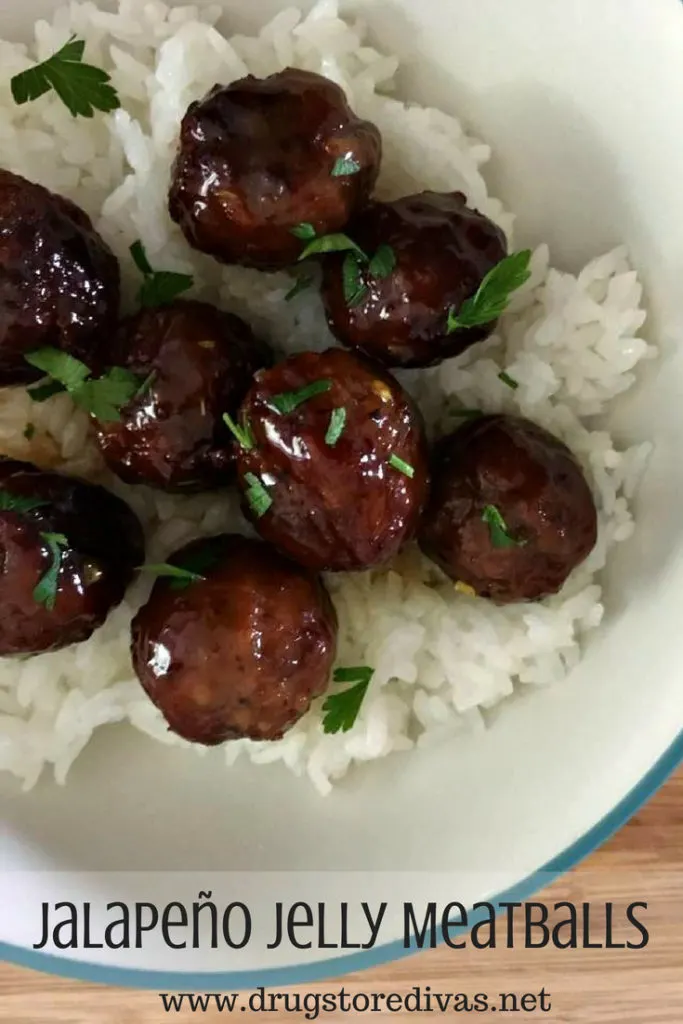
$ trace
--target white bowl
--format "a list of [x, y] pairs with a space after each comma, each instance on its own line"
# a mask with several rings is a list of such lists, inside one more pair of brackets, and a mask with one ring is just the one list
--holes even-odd
[[[683, 278], [683, 140], [683, 7], [678, 0], [514, 0], [370, 0], [362, 5], [380, 48], [403, 56], [402, 93], [459, 114], [495, 147], [492, 188], [518, 215], [518, 243], [551, 242], [554, 263], [570, 268], [624, 240], [645, 283], [651, 316], [646, 327], [663, 351], [633, 396], [621, 403], [612, 427], [620, 440], [651, 438], [657, 445], [637, 506], [636, 537], [613, 555], [607, 579], [607, 621], [569, 681], [507, 705], [490, 731], [449, 746], [388, 759], [353, 773], [327, 800], [279, 768], [254, 768], [242, 763], [228, 774], [211, 754], [202, 759], [152, 744], [122, 728], [105, 732], [93, 741], [64, 790], [46, 782], [26, 797], [10, 792], [3, 801], [1, 952], [7, 959], [75, 976], [155, 987], [225, 987], [306, 979], [392, 958], [402, 953], [399, 900], [425, 897], [469, 903], [510, 890], [520, 899], [597, 846], [655, 790], [683, 756], [680, 609], [683, 592], [681, 409], [683, 378], [681, 282]], [[340, 959], [323, 950], [266, 952], [257, 942], [240, 951], [170, 953], [159, 946], [129, 954], [69, 949], [54, 960], [29, 948], [40, 939], [38, 904], [76, 896], [98, 902], [144, 893], [157, 901], [181, 892], [189, 901], [208, 888], [220, 904], [246, 893], [257, 914], [271, 900], [320, 893], [337, 902], [367, 893], [368, 877], [341, 872], [371, 873], [373, 900], [386, 891], [393, 902], [378, 947]], [[225, 0], [233, 27], [251, 30], [285, 5], [277, 0]], [[1, 5], [0, 34], [25, 36], [32, 19], [54, 7], [45, 0]], [[279, 875], [208, 875], [227, 872], [285, 872]], [[154, 876], [114, 875], [126, 871], [154, 872]]]

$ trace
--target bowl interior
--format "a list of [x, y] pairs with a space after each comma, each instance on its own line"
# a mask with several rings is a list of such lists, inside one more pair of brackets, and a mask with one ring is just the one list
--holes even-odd
[[[494, 874], [513, 884], [567, 847], [612, 808], [650, 768], [683, 727], [683, 688], [679, 683], [679, 609], [683, 583], [678, 496], [683, 488], [683, 464], [678, 447], [683, 361], [677, 342], [683, 332], [680, 283], [683, 278], [683, 191], [680, 186], [683, 140], [672, 127], [683, 120], [683, 8], [677, 0], [578, 0], [560, 5], [541, 0], [515, 0], [514, 8], [497, 0], [425, 0], [421, 3], [372, 1], [360, 4], [379, 47], [403, 56], [402, 95], [456, 112], [495, 149], [489, 184], [518, 215], [518, 243], [550, 242], [553, 263], [568, 269], [624, 240], [645, 282], [650, 310], [647, 333], [663, 350], [637, 389], [620, 406], [611, 426], [621, 441], [653, 439], [657, 447], [638, 501], [636, 537], [615, 552], [607, 577], [608, 621], [567, 683], [529, 694], [505, 707], [490, 731], [437, 748], [389, 758], [354, 772], [325, 800], [283, 770], [240, 764], [227, 773], [216, 753], [203, 758], [160, 747], [121, 727], [102, 731], [75, 766], [65, 790], [46, 781], [26, 797], [4, 786], [1, 861], [6, 866], [48, 866], [70, 870], [331, 870], [479, 871], [481, 894], [487, 893]], [[226, 0], [227, 21], [238, 29], [252, 29], [284, 5], [274, 0]], [[26, 34], [26, 21], [54, 4], [26, 2], [0, 10], [0, 34]]]

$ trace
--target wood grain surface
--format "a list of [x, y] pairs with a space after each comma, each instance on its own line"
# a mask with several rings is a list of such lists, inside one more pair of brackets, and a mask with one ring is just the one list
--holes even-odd
[[[540, 896], [543, 900], [567, 899], [577, 902], [614, 900], [617, 909], [634, 900], [647, 900], [650, 941], [645, 950], [558, 950], [552, 949], [436, 950], [365, 972], [347, 976], [342, 982], [348, 993], [407, 992], [417, 984], [440, 992], [539, 993], [542, 988], [550, 995], [550, 1011], [506, 1014], [503, 1019], [571, 1024], [681, 1024], [683, 1020], [683, 771], [673, 778], [638, 816], [598, 852]], [[165, 1021], [226, 1021], [226, 1011], [164, 1013], [158, 994], [114, 989], [60, 980], [2, 964], [0, 968], [0, 1021], [4, 1024], [161, 1024]], [[391, 1020], [399, 1024], [442, 1015], [411, 1012], [352, 1013], [320, 1015], [319, 1021]], [[274, 1024], [304, 1021], [303, 1013], [245, 1013], [239, 1017]], [[460, 1020], [495, 1021], [501, 1014], [485, 1013], [447, 1014]], [[307, 986], [309, 992], [338, 991], [341, 981]]]

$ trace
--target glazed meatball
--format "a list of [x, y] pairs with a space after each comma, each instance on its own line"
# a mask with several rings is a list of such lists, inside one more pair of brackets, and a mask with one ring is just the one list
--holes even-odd
[[41, 347], [50, 346], [64, 350], [85, 362], [95, 373], [100, 366], [102, 351], [109, 343], [117, 321], [119, 304], [119, 267], [115, 256], [94, 229], [88, 216], [73, 203], [15, 174], [0, 169], [0, 386], [32, 382], [41, 374], [24, 360], [26, 354]]
[[420, 529], [420, 543], [425, 553], [437, 563], [448, 576], [483, 596], [501, 603], [539, 599], [557, 592], [573, 569], [586, 559], [597, 539], [597, 515], [594, 500], [581, 468], [568, 448], [550, 433], [525, 419], [503, 415], [487, 415], [470, 422], [438, 443], [432, 460], [433, 492]]
[[203, 577], [182, 587], [173, 578], [157, 580], [148, 603], [141, 609], [132, 624], [132, 653], [134, 668], [148, 696], [161, 711], [172, 730], [188, 740], [212, 746], [231, 739], [277, 740], [307, 711], [312, 700], [326, 689], [336, 652], [337, 620], [331, 600], [318, 577], [290, 562], [260, 542], [235, 535], [224, 535], [190, 544], [170, 559], [173, 565], [190, 569]]
[[0, 655], [42, 653], [86, 640], [105, 620], [111, 609], [120, 603], [137, 567], [144, 561], [144, 542], [141, 526], [129, 506], [102, 488], [54, 473], [41, 471], [31, 464], [7, 459], [0, 461]]
[[170, 215], [181, 227], [190, 245], [226, 263], [236, 263], [261, 269], [278, 269], [294, 263], [306, 244], [291, 232], [303, 223], [312, 225], [318, 234], [337, 232], [369, 197], [379, 172], [382, 140], [375, 126], [354, 116], [339, 85], [314, 73], [290, 68], [264, 79], [249, 76], [228, 86], [217, 86], [201, 101], [191, 105], [182, 122], [179, 150], [175, 164], [169, 198]]
[[364, 359], [340, 349], [331, 349], [323, 353], [301, 353], [258, 375], [242, 406], [242, 421], [249, 424], [252, 435], [248, 446], [239, 448], [238, 475], [245, 497], [245, 511], [263, 537], [299, 563], [318, 570], [362, 570], [388, 561], [413, 536], [427, 493], [428, 479], [426, 446], [420, 414], [397, 381]]
[[449, 309], [457, 310], [477, 291], [487, 273], [507, 255], [506, 239], [501, 229], [477, 211], [467, 207], [463, 194], [425, 192], [390, 202], [373, 201], [352, 220], [346, 232], [370, 259], [383, 247], [392, 254], [393, 268], [383, 276], [372, 276], [367, 264], [359, 266], [356, 284], [359, 292], [354, 298], [345, 288], [348, 257], [343, 252], [325, 256], [322, 294], [331, 330], [343, 344], [361, 351], [387, 367], [426, 367], [458, 354], [489, 336], [496, 322], [447, 333]]
[[98, 443], [109, 467], [126, 482], [176, 491], [210, 489], [225, 483], [234, 468], [234, 440], [222, 417], [224, 413], [234, 414], [250, 385], [254, 372], [271, 361], [268, 347], [255, 339], [247, 325], [237, 317], [202, 302], [178, 300], [166, 307], [143, 310], [122, 323], [110, 356], [112, 362], [150, 380], [149, 386], [123, 410], [119, 421], [98, 424]]

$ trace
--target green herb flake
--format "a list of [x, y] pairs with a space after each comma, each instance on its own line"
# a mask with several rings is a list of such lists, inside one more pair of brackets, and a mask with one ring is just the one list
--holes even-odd
[[462, 409], [454, 410], [453, 415], [458, 418], [462, 419], [471, 420], [481, 418], [484, 414], [481, 409], [469, 408], [464, 408]]
[[50, 611], [54, 610], [58, 591], [59, 576], [62, 560], [62, 551], [68, 544], [67, 538], [62, 534], [41, 532], [40, 536], [48, 550], [51, 562], [49, 567], [34, 589], [33, 597], [36, 602]]
[[505, 385], [514, 390], [519, 389], [519, 383], [505, 371], [501, 371], [498, 375], [498, 377]]
[[325, 444], [333, 448], [336, 445], [344, 430], [347, 417], [347, 412], [345, 407], [338, 407], [332, 411], [328, 428], [325, 437]]
[[31, 441], [35, 435], [36, 429], [35, 425], [30, 421], [26, 426], [23, 432], [23, 436], [27, 441]]
[[336, 160], [330, 175], [336, 177], [341, 177], [354, 175], [360, 172], [361, 168], [361, 164], [351, 156], [346, 156], [340, 157]]
[[507, 256], [488, 272], [481, 283], [476, 293], [465, 301], [457, 313], [453, 306], [449, 311], [447, 330], [449, 334], [457, 329], [470, 328], [486, 324], [499, 318], [505, 311], [509, 303], [512, 293], [528, 281], [531, 275], [530, 267], [531, 251], [527, 249]]
[[161, 563], [157, 564], [145, 565], [141, 567], [141, 571], [151, 573], [158, 577], [171, 579], [170, 588], [174, 590], [183, 590], [189, 587], [193, 583], [204, 580], [205, 576], [199, 573], [184, 567], [167, 563]]
[[303, 222], [289, 230], [290, 233], [299, 239], [307, 241], [316, 238], [316, 231], [313, 225], [307, 222]]
[[313, 283], [313, 279], [309, 276], [303, 275], [298, 278], [283, 298], [286, 302], [290, 302], [301, 293], [309, 288]]
[[249, 421], [245, 419], [240, 426], [227, 412], [223, 416], [224, 422], [231, 432], [243, 450], [250, 451], [255, 447], [256, 443]]
[[516, 540], [510, 533], [507, 525], [499, 509], [494, 505], [486, 505], [482, 513], [482, 520], [488, 527], [492, 544], [494, 548], [507, 548], [524, 545], [525, 541]]
[[137, 396], [141, 388], [140, 377], [125, 368], [114, 367], [98, 378], [91, 378], [89, 369], [84, 363], [70, 355], [55, 348], [46, 347], [24, 356], [28, 363], [48, 374], [48, 383], [41, 382], [33, 388], [29, 388], [29, 393], [34, 401], [41, 401], [60, 391], [67, 391], [74, 403], [102, 422], [116, 421], [120, 419], [120, 410]]
[[258, 520], [269, 510], [273, 503], [273, 501], [262, 481], [254, 474], [249, 472], [244, 474], [244, 480], [248, 486], [246, 492], [246, 499], [252, 511]]
[[333, 678], [335, 683], [350, 683], [355, 684], [342, 691], [331, 695], [323, 703], [323, 719], [322, 723], [323, 731], [327, 734], [350, 731], [355, 723], [369, 686], [374, 674], [374, 670], [366, 666], [336, 669]]
[[33, 498], [29, 496], [15, 494], [4, 489], [0, 489], [0, 511], [11, 511], [20, 514], [24, 514], [49, 504], [47, 500]]
[[415, 470], [413, 466], [406, 462], [398, 456], [392, 453], [388, 460], [388, 464], [393, 468], [407, 477], [413, 479], [415, 474]]
[[92, 119], [95, 109], [107, 113], [121, 107], [119, 96], [110, 84], [110, 75], [101, 69], [83, 62], [85, 42], [73, 36], [62, 48], [46, 60], [12, 77], [10, 83], [13, 99], [18, 106], [34, 100], [53, 90], [74, 117], [81, 116]]
[[363, 301], [369, 290], [368, 286], [363, 279], [363, 263], [356, 252], [348, 252], [345, 257], [342, 266], [343, 293], [348, 308], [355, 308]]
[[387, 244], [381, 244], [372, 257], [369, 263], [369, 272], [375, 278], [380, 280], [389, 276], [395, 268], [396, 264], [396, 257], [393, 248]]
[[150, 266], [143, 244], [139, 240], [132, 244], [129, 251], [137, 268], [142, 274], [144, 279], [138, 293], [139, 304], [144, 308], [156, 308], [169, 304], [186, 291], [193, 287], [194, 280], [191, 275], [168, 271], [156, 271]]
[[274, 395], [267, 400], [268, 407], [283, 415], [288, 414], [312, 398], [328, 391], [332, 388], [332, 381], [320, 379], [298, 389]]
[[360, 255], [364, 261], [367, 259], [362, 249], [351, 239], [346, 235], [342, 233], [335, 233], [314, 238], [304, 249], [298, 258], [300, 262], [310, 257], [310, 256], [333, 252], [346, 252], [351, 251]]

